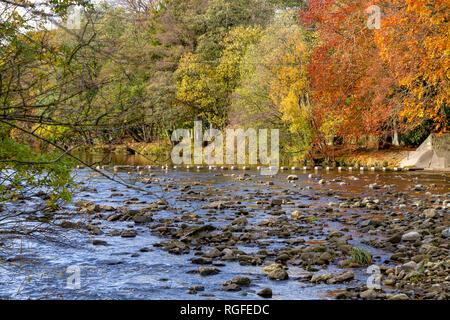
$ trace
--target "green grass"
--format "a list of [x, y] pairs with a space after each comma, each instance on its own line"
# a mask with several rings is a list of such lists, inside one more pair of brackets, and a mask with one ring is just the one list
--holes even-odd
[[369, 265], [371, 264], [373, 260], [372, 258], [372, 254], [368, 251], [364, 249], [360, 248], [356, 248], [352, 250], [351, 256], [353, 261], [361, 265]]

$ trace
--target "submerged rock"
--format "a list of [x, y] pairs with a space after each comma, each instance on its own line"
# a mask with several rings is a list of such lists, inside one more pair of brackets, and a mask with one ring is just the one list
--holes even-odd
[[272, 296], [272, 290], [269, 288], [265, 288], [263, 289], [257, 293], [260, 296], [264, 298], [271, 298]]
[[199, 267], [198, 270], [199, 274], [202, 276], [216, 275], [216, 274], [220, 273], [220, 270], [216, 268], [212, 267]]
[[123, 230], [120, 235], [122, 236], [120, 237], [127, 238], [132, 238], [136, 237], [136, 231], [134, 230]]

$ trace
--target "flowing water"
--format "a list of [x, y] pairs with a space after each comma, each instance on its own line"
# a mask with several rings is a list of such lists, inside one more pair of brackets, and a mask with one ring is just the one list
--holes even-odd
[[[8, 210], [21, 214], [15, 223], [2, 226], [0, 236], [0, 298], [30, 299], [256, 299], [261, 298], [255, 293], [265, 287], [273, 288], [274, 299], [315, 299], [328, 298], [330, 292], [346, 288], [346, 284], [330, 285], [326, 284], [314, 285], [296, 279], [309, 272], [300, 266], [290, 266], [288, 272], [291, 280], [277, 282], [268, 279], [261, 266], [241, 265], [237, 262], [226, 262], [219, 274], [205, 277], [189, 272], [198, 268], [188, 260], [195, 256], [195, 249], [184, 255], [171, 254], [154, 245], [166, 240], [153, 234], [147, 225], [136, 225], [132, 222], [111, 222], [78, 212], [73, 204], [65, 206], [50, 220], [46, 219], [49, 214], [42, 211], [42, 200], [35, 196], [7, 206]], [[232, 171], [170, 171], [154, 170], [140, 174], [134, 170], [130, 172], [115, 172], [105, 169], [105, 173], [125, 182], [147, 190], [152, 193], [146, 193], [125, 187], [87, 169], [78, 169], [74, 171], [75, 180], [83, 187], [74, 194], [74, 203], [81, 200], [116, 208], [123, 206], [125, 201], [134, 198], [138, 200], [127, 204], [128, 208], [138, 209], [157, 200], [153, 194], [161, 195], [169, 202], [169, 208], [154, 213], [154, 220], [171, 219], [183, 209], [199, 215], [201, 221], [222, 228], [237, 216], [235, 210], [219, 210], [213, 213], [200, 207], [204, 204], [220, 199], [228, 199], [237, 203], [250, 213], [247, 217], [250, 226], [256, 226], [261, 220], [274, 218], [269, 211], [258, 205], [258, 201], [270, 198], [283, 198], [288, 200], [282, 209], [288, 214], [301, 204], [313, 217], [315, 210], [326, 208], [329, 202], [350, 198], [375, 197], [386, 203], [395, 202], [395, 196], [385, 190], [374, 190], [367, 187], [371, 182], [391, 186], [391, 191], [408, 193], [407, 202], [408, 208], [418, 201], [431, 197], [425, 192], [411, 191], [411, 187], [418, 184], [431, 188], [434, 198], [442, 200], [448, 195], [450, 185], [448, 173], [404, 172], [320, 172], [321, 177], [328, 182], [322, 186], [308, 176], [311, 172], [285, 172], [272, 177], [261, 176], [255, 171], [246, 171], [247, 176], [242, 181], [235, 178], [244, 172]], [[256, 243], [238, 244], [237, 248], [249, 254], [261, 249], [276, 250], [291, 244], [292, 238], [268, 235]], [[376, 234], [361, 234], [355, 229], [350, 228], [349, 232], [352, 236], [351, 245], [366, 248], [372, 252], [375, 264], [382, 264], [391, 254], [365, 245], [360, 240], [369, 237], [383, 237]], [[222, 290], [222, 284], [236, 276], [245, 276], [252, 279], [252, 286], [238, 292], [229, 292]], [[77, 229], [61, 228], [58, 224], [62, 221], [81, 222], [99, 227], [103, 233], [95, 235]], [[324, 231], [343, 228], [339, 221], [319, 216], [316, 222]], [[307, 244], [325, 243], [325, 233], [316, 232], [303, 236]], [[138, 232], [136, 238], [125, 238], [107, 235], [113, 231], [132, 228]], [[113, 159], [116, 164], [144, 165], [145, 160], [124, 156], [123, 160]], [[200, 196], [196, 199], [186, 200], [178, 186], [190, 186], [190, 191]], [[365, 282], [368, 276], [364, 267], [355, 270], [356, 282]], [[80, 289], [75, 289], [66, 283], [75, 275], [79, 269]], [[371, 214], [360, 209], [347, 209], [343, 215], [350, 218], [356, 213], [362, 216]], [[144, 184], [140, 179], [151, 175], [153, 179], [161, 179], [161, 184]], [[330, 264], [319, 273], [343, 271], [335, 264]], [[189, 287], [199, 285], [206, 289], [194, 295], [189, 293]], [[298, 174], [299, 179], [293, 183], [287, 183], [287, 174]], [[107, 241], [108, 246], [93, 246], [92, 239]], [[207, 252], [214, 246], [203, 246], [203, 252]], [[143, 247], [150, 248], [149, 252], [140, 252]], [[34, 229], [39, 230], [26, 236], [24, 234]], [[376, 213], [375, 218], [383, 215], [383, 210]]]

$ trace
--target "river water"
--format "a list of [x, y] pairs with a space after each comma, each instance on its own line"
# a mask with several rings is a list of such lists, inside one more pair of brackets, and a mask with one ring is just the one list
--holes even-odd
[[[309, 272], [300, 266], [289, 266], [289, 281], [270, 281], [262, 270], [262, 265], [243, 265], [238, 262], [224, 262], [219, 274], [205, 277], [191, 271], [199, 268], [188, 260], [196, 256], [196, 249], [181, 255], [173, 254], [161, 249], [158, 244], [168, 239], [155, 234], [146, 224], [136, 224], [131, 221], [113, 222], [88, 214], [81, 214], [73, 203], [54, 213], [49, 221], [40, 197], [34, 196], [7, 206], [7, 210], [21, 214], [14, 223], [2, 226], [0, 236], [0, 299], [243, 299], [261, 299], [256, 293], [267, 286], [273, 290], [273, 299], [325, 299], [331, 297], [330, 292], [346, 288], [348, 284], [313, 284], [298, 280]], [[411, 187], [418, 184], [431, 191], [434, 199], [445, 200], [450, 190], [449, 174], [420, 172], [319, 172], [326, 184], [320, 184], [307, 171], [285, 172], [272, 177], [260, 176], [257, 172], [221, 171], [154, 170], [142, 172], [127, 170], [120, 172], [105, 169], [104, 173], [150, 192], [141, 192], [111, 181], [88, 169], [75, 169], [73, 175], [82, 188], [74, 193], [74, 202], [87, 201], [116, 208], [126, 205], [130, 209], [139, 209], [159, 199], [153, 195], [162, 196], [168, 201], [168, 208], [153, 213], [153, 220], [160, 222], [181, 214], [196, 213], [198, 221], [222, 228], [239, 215], [237, 209], [210, 211], [200, 206], [218, 200], [233, 201], [243, 208], [250, 227], [242, 233], [252, 233], [251, 229], [264, 219], [277, 219], [257, 202], [275, 198], [285, 199], [281, 209], [287, 214], [299, 207], [312, 217], [311, 223], [316, 225], [309, 234], [292, 237], [269, 233], [254, 241], [234, 244], [234, 247], [248, 254], [254, 253], [262, 248], [276, 251], [287, 246], [295, 247], [297, 238], [304, 238], [306, 244], [326, 244], [326, 232], [332, 229], [343, 229], [340, 219], [314, 214], [327, 207], [330, 202], [338, 202], [344, 199], [372, 197], [380, 200], [382, 209], [374, 215], [360, 208], [343, 210], [340, 217], [349, 218], [372, 216], [381, 219], [385, 210], [398, 211], [412, 211], [416, 202], [431, 198], [425, 191], [411, 191]], [[373, 255], [375, 265], [386, 261], [392, 253], [364, 245], [361, 240], [370, 237], [383, 237], [383, 235], [359, 233], [357, 229], [351, 227], [346, 230], [351, 237], [350, 244], [369, 250]], [[222, 284], [237, 276], [246, 276], [252, 280], [252, 285], [238, 292], [230, 292], [222, 290]], [[61, 221], [80, 222], [97, 227], [102, 231], [97, 234], [78, 229], [60, 227]], [[133, 238], [113, 237], [114, 231], [133, 228], [138, 234]], [[366, 268], [356, 268], [354, 282], [363, 284], [368, 278]], [[318, 273], [343, 271], [336, 264], [332, 263]], [[389, 189], [369, 189], [368, 185], [375, 182], [380, 185], [388, 185]], [[394, 202], [403, 191], [406, 195], [403, 207]], [[297, 174], [299, 179], [292, 184], [287, 181], [288, 174]], [[106, 241], [108, 246], [96, 246], [91, 243], [93, 239]], [[203, 286], [204, 290], [194, 294], [188, 289], [193, 286]], [[146, 176], [154, 180], [151, 184], [141, 182]], [[213, 246], [204, 245], [201, 252], [208, 252]], [[79, 273], [79, 286], [71, 279]], [[188, 186], [190, 194], [182, 193], [181, 188]], [[137, 160], [130, 164], [145, 164]]]

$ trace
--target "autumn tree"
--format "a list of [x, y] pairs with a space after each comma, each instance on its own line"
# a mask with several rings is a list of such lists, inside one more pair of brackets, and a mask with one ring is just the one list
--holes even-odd
[[367, 9], [372, 3], [359, 0], [344, 1], [336, 0], [309, 1], [307, 9], [299, 14], [301, 20], [304, 25], [315, 30], [319, 39], [314, 51], [309, 68], [309, 76], [311, 80], [313, 102], [316, 107], [314, 118], [315, 127], [321, 139], [316, 142], [324, 152], [327, 143], [331, 143], [335, 137], [341, 137], [348, 142], [357, 142], [361, 137], [374, 136], [381, 136], [393, 126], [397, 115], [389, 100], [395, 89], [390, 79], [386, 68], [379, 57], [379, 51], [374, 40], [374, 31], [367, 27]]
[[303, 159], [310, 150], [309, 146], [312, 136], [311, 125], [312, 117], [312, 108], [309, 98], [309, 83], [307, 73], [310, 54], [308, 43], [308, 32], [301, 28], [295, 18], [295, 11], [289, 10], [278, 13], [272, 22], [263, 32], [258, 42], [249, 46], [241, 63], [241, 80], [234, 93], [234, 118], [239, 119], [238, 123], [245, 125], [258, 125], [262, 127], [275, 127], [282, 128], [282, 134], [285, 150], [296, 155], [298, 159]]
[[449, 99], [450, 94], [449, 77], [449, 57], [450, 47], [448, 39], [449, 33], [448, 25], [450, 14], [448, 1], [442, 0], [394, 0], [382, 2], [383, 16], [381, 28], [377, 30], [375, 39], [380, 51], [380, 57], [388, 64], [391, 76], [395, 79], [395, 83], [400, 89], [395, 93], [397, 102], [400, 107], [400, 116], [405, 119], [406, 128], [413, 128], [428, 120], [432, 122], [432, 130], [439, 132], [448, 132], [450, 120]]

